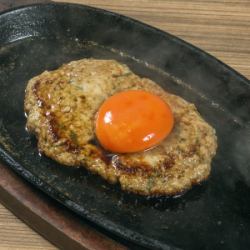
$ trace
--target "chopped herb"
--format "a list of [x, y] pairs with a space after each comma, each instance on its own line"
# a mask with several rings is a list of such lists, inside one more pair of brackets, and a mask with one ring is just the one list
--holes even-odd
[[83, 88], [77, 85], [74, 85], [76, 89], [81, 90], [83, 90]]
[[127, 73], [120, 75], [114, 74], [111, 76], [116, 77], [123, 77], [133, 74], [131, 72], [127, 72]]
[[154, 181], [155, 183], [154, 178], [155, 177], [149, 177], [147, 183], [147, 187], [148, 191], [152, 191], [151, 190], [154, 185]]
[[122, 75], [123, 76], [127, 76], [132, 74], [132, 72], [128, 72]]
[[71, 85], [73, 85], [76, 89], [81, 90], [82, 90], [84, 89], [80, 86], [74, 83], [71, 83]]
[[66, 128], [65, 124], [61, 123], [63, 124], [58, 124], [58, 128], [61, 130], [64, 130]]
[[74, 144], [78, 144], [78, 140], [77, 135], [74, 131], [70, 130], [70, 136], [69, 134], [70, 138]]

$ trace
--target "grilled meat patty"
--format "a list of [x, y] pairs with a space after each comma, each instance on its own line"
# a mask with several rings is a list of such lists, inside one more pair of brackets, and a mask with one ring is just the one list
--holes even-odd
[[[25, 99], [25, 111], [27, 115], [27, 127], [29, 131], [34, 133], [38, 140], [38, 149], [47, 156], [64, 165], [78, 167], [82, 166], [99, 175], [111, 183], [120, 183], [123, 190], [144, 195], [175, 195], [189, 188], [194, 184], [199, 183], [208, 177], [211, 169], [211, 161], [217, 149], [215, 130], [205, 122], [197, 111], [194, 105], [189, 103], [178, 96], [168, 93], [150, 79], [141, 78], [130, 71], [128, 67], [113, 60], [82, 59], [68, 63], [53, 71], [47, 71], [31, 79], [27, 84]], [[93, 143], [95, 139], [95, 116], [102, 102], [115, 93], [126, 90], [137, 90], [139, 89], [148, 91], [161, 97], [171, 107], [175, 122], [174, 128], [170, 135], [157, 146], [147, 151], [127, 154], [109, 154], [97, 144]]]

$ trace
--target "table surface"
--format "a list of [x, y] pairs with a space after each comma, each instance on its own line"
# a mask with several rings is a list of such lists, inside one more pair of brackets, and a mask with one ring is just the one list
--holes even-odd
[[[235, 69], [250, 80], [250, 0], [215, 0], [211, 1], [199, 0], [135, 0], [72, 0], [68, 0], [64, 2], [81, 3], [102, 8], [129, 16], [173, 34], [208, 52]], [[0, 206], [0, 250], [5, 250], [9, 249], [13, 250], [36, 249], [42, 249], [51, 250], [56, 248], [27, 226], [1, 205]]]

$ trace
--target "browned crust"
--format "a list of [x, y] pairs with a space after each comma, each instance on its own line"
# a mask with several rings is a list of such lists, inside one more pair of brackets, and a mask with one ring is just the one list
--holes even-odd
[[[215, 132], [201, 117], [193, 105], [176, 96], [167, 93], [152, 81], [140, 78], [132, 73], [126, 66], [120, 64], [115, 61], [84, 59], [64, 65], [56, 71], [46, 72], [30, 80], [27, 86], [25, 100], [25, 110], [28, 116], [27, 123], [27, 128], [37, 136], [39, 149], [47, 156], [65, 165], [72, 166], [83, 166], [92, 172], [98, 174], [111, 183], [119, 182], [124, 190], [143, 195], [174, 195], [184, 191], [208, 178], [210, 172], [211, 162], [217, 147]], [[119, 155], [112, 155], [93, 142], [94, 138], [93, 124], [96, 111], [103, 100], [114, 93], [127, 89], [144, 89], [160, 96], [168, 103], [174, 113], [175, 127], [169, 138], [154, 149], [133, 154]], [[88, 80], [84, 85], [80, 82]], [[99, 85], [92, 85], [99, 81]]]

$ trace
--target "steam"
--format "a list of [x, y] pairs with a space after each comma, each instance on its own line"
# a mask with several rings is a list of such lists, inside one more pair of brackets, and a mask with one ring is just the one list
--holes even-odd
[[250, 187], [250, 124], [247, 125], [247, 126], [243, 128], [238, 130], [235, 134], [233, 139], [235, 144], [233, 145], [232, 150], [232, 154], [234, 158], [234, 163], [238, 170], [248, 186]]

